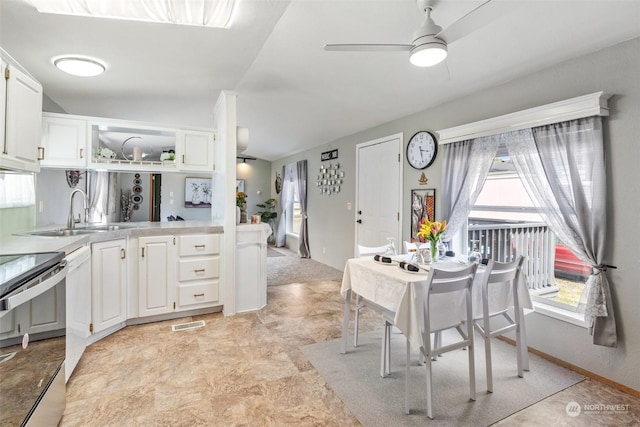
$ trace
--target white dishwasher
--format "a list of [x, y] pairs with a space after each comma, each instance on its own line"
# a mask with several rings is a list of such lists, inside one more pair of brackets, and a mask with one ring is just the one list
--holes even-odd
[[65, 256], [68, 267], [68, 271], [66, 279], [66, 345], [65, 380], [67, 382], [85, 350], [90, 335], [91, 311], [91, 251], [89, 247], [84, 246]]

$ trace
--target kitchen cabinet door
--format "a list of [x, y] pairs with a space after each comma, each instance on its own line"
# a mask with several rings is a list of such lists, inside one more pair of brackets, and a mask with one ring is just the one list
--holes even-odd
[[138, 270], [139, 274], [138, 287], [139, 316], [142, 317], [172, 312], [174, 310], [176, 290], [176, 259], [175, 240], [173, 236], [155, 236], [151, 237], [140, 237], [138, 248]]
[[[5, 138], [6, 116], [6, 105], [7, 87], [6, 82], [0, 82], [0, 153], [6, 153]], [[4, 76], [8, 66], [6, 62], [0, 59], [0, 76]]]
[[41, 167], [76, 168], [87, 168], [87, 121], [83, 119], [62, 117], [62, 115], [44, 113], [42, 119], [42, 138], [41, 142], [42, 150], [42, 159], [40, 162]]
[[126, 304], [126, 280], [127, 274], [126, 239], [111, 240], [92, 244], [92, 333], [96, 333], [125, 321], [127, 317]]
[[42, 104], [42, 85], [18, 68], [9, 64], [5, 72], [6, 84], [5, 140], [3, 154], [13, 159], [20, 164], [20, 168], [27, 171], [39, 172], [40, 167], [38, 161], [38, 148], [41, 138]]
[[214, 161], [214, 133], [210, 131], [187, 130], [183, 129], [179, 131], [179, 140], [181, 152], [179, 169], [187, 171], [192, 171], [209, 172], [213, 171]]

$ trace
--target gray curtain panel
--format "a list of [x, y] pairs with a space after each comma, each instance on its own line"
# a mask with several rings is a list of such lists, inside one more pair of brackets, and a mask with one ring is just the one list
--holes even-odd
[[545, 221], [563, 243], [579, 257], [592, 265], [592, 273], [586, 282], [579, 306], [590, 329], [594, 344], [612, 347], [617, 347], [616, 324], [609, 283], [605, 273], [606, 269], [604, 262], [606, 246], [606, 176], [604, 148], [600, 117], [591, 117], [538, 127], [518, 133], [511, 138], [507, 146], [515, 167], [533, 201], [541, 210]]
[[307, 160], [302, 160], [297, 162], [297, 182], [298, 198], [300, 202], [301, 210], [301, 221], [299, 233], [299, 254], [301, 258], [310, 258], [310, 254], [308, 238], [307, 211]]
[[501, 135], [495, 135], [443, 145], [444, 157], [444, 162], [442, 176], [442, 181], [441, 218], [435, 220], [447, 220], [447, 227], [442, 237], [442, 241], [449, 242], [457, 232], [461, 230], [467, 223], [469, 214], [481, 190], [502, 139]]

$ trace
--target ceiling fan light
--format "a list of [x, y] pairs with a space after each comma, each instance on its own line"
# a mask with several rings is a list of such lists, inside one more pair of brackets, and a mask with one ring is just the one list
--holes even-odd
[[53, 59], [53, 63], [58, 69], [74, 76], [91, 77], [101, 74], [106, 70], [106, 66], [96, 59], [74, 56], [61, 56]]
[[430, 37], [430, 40], [415, 47], [411, 50], [409, 59], [412, 64], [419, 67], [429, 67], [437, 64], [443, 61], [447, 57], [448, 53], [446, 43], [434, 37]]

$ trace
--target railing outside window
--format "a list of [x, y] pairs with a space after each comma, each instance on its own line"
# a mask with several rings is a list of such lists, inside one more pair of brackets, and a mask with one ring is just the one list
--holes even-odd
[[524, 255], [523, 272], [527, 280], [531, 294], [541, 295], [559, 291], [554, 282], [554, 264], [556, 237], [544, 223], [488, 223], [484, 221], [474, 221], [470, 219], [468, 229], [469, 251], [475, 246], [480, 252], [483, 257], [502, 262], [509, 262], [519, 255]]

